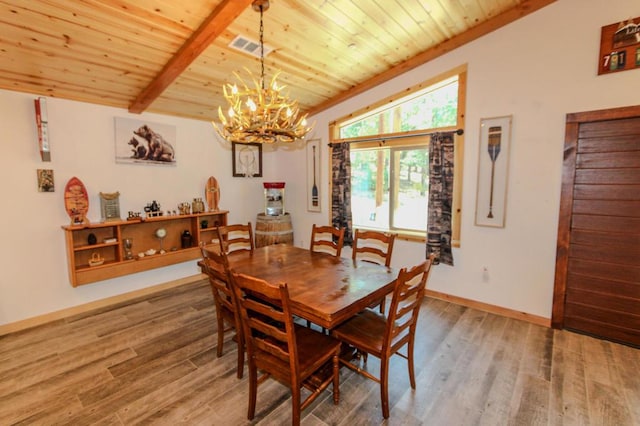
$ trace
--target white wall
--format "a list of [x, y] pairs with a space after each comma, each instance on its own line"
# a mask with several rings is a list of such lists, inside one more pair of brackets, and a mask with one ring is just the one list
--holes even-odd
[[[465, 137], [461, 247], [454, 250], [455, 267], [440, 265], [434, 269], [428, 285], [429, 289], [549, 318], [551, 314], [565, 121], [565, 115], [569, 113], [639, 104], [640, 69], [597, 77], [601, 27], [640, 15], [637, 0], [561, 0], [539, 11], [316, 116], [317, 123], [313, 137], [321, 137], [325, 148], [322, 154], [324, 185], [329, 177], [328, 161], [328, 123], [361, 108], [462, 64], [468, 64], [468, 80]], [[501, 229], [474, 226], [480, 118], [513, 115], [512, 139], [505, 228]], [[278, 158], [286, 167], [287, 195], [305, 199], [304, 153], [291, 153]], [[329, 223], [327, 206], [329, 199], [325, 190], [322, 200], [323, 213], [310, 215], [302, 205], [293, 212], [296, 242], [307, 238], [312, 222]], [[422, 244], [400, 241], [395, 248], [392, 265], [398, 267], [415, 264], [424, 259], [425, 250]], [[485, 265], [488, 269], [488, 280], [482, 280]]]
[[[73, 175], [84, 181], [90, 196], [89, 220], [100, 221], [99, 192], [120, 192], [121, 217], [125, 218], [128, 211], [141, 211], [148, 202], [157, 200], [163, 209], [176, 209], [178, 203], [204, 196], [204, 186], [208, 176], [216, 176], [221, 188], [220, 208], [230, 211], [229, 222], [255, 221], [255, 214], [263, 208], [261, 180], [232, 177], [230, 147], [216, 136], [210, 123], [151, 114], [131, 115], [124, 110], [52, 98], [47, 98], [52, 161], [47, 163], [40, 161], [34, 115], [34, 96], [0, 90], [0, 135], [3, 157], [0, 175], [3, 203], [0, 213], [0, 272], [0, 325], [200, 273], [194, 261], [74, 288], [69, 284], [62, 226], [70, 223], [64, 208], [64, 186]], [[126, 117], [174, 125], [177, 131], [177, 165], [173, 167], [115, 164], [114, 117]], [[54, 193], [38, 193], [35, 174], [38, 168], [54, 169], [56, 189]]]
[[[5, 324], [199, 273], [194, 261], [75, 288], [69, 285], [62, 227], [70, 221], [64, 211], [63, 190], [68, 179], [76, 175], [84, 182], [91, 196], [89, 219], [100, 220], [98, 192], [120, 191], [121, 213], [141, 210], [146, 203], [156, 198], [165, 209], [202, 195], [206, 179], [213, 174], [221, 185], [221, 208], [230, 210], [230, 222], [255, 222], [255, 215], [263, 209], [262, 181], [286, 181], [286, 207], [291, 211], [296, 245], [307, 246], [312, 223], [329, 223], [327, 184], [328, 174], [328, 122], [459, 65], [468, 63], [467, 112], [465, 134], [462, 231], [462, 246], [454, 251], [455, 267], [436, 266], [429, 283], [431, 289], [545, 317], [550, 317], [553, 282], [565, 119], [567, 113], [639, 104], [640, 70], [597, 76], [600, 27], [638, 15], [637, 0], [560, 0], [546, 8], [312, 118], [317, 122], [312, 138], [321, 137], [324, 147], [322, 158], [323, 213], [306, 212], [306, 165], [304, 146], [264, 147], [264, 179], [231, 178], [230, 147], [219, 141], [209, 123], [151, 114], [129, 115], [125, 110], [48, 98], [52, 163], [41, 163], [37, 147], [32, 95], [0, 91], [0, 134], [3, 157], [0, 180], [2, 190], [0, 266], [0, 325]], [[479, 118], [513, 114], [513, 122], [506, 227], [501, 229], [474, 227]], [[178, 166], [171, 168], [115, 164], [114, 158], [114, 117], [138, 118], [177, 126]], [[399, 241], [394, 251], [394, 266], [412, 265], [424, 258], [423, 245]], [[51, 168], [55, 171], [56, 193], [37, 193], [36, 174], [37, 168]], [[489, 268], [489, 282], [482, 280], [482, 267]]]

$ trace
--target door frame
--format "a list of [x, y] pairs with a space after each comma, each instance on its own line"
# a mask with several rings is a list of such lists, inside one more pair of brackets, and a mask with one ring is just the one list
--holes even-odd
[[634, 106], [566, 114], [566, 120], [563, 168], [557, 242], [556, 263], [551, 324], [553, 328], [564, 329], [564, 318], [567, 276], [572, 212], [576, 161], [580, 125], [584, 123], [640, 117], [640, 106]]

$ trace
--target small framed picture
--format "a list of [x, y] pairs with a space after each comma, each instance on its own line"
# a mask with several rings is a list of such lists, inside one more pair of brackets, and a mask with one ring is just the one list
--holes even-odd
[[37, 169], [37, 173], [38, 191], [41, 192], [55, 192], [54, 181], [54, 175], [52, 169]]
[[234, 177], [262, 177], [262, 145], [258, 143], [240, 143], [232, 142], [232, 172]]

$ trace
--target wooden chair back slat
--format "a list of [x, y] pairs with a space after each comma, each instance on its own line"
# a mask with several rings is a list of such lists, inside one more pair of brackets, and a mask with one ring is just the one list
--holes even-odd
[[[287, 283], [271, 284], [266, 281], [248, 275], [235, 273], [231, 269], [230, 276], [231, 286], [239, 309], [244, 332], [249, 362], [249, 394], [248, 419], [252, 420], [255, 414], [257, 387], [266, 377], [271, 376], [290, 387], [292, 396], [292, 425], [296, 426], [300, 425], [300, 412], [319, 396], [332, 383], [334, 405], [339, 402], [339, 358], [341, 343], [334, 338], [294, 324], [290, 303]], [[311, 391], [303, 398], [301, 394], [302, 386]], [[258, 370], [264, 373], [258, 379]], [[298, 341], [304, 346], [298, 347]]]
[[377, 231], [372, 231], [356, 229], [354, 233], [354, 237], [352, 247], [352, 260], [362, 260], [383, 265], [390, 267], [396, 235]]
[[[395, 283], [389, 311], [387, 316], [370, 309], [366, 309], [358, 314], [353, 318], [344, 322], [332, 330], [332, 335], [344, 343], [354, 347], [363, 356], [357, 359], [366, 364], [367, 357], [371, 355], [380, 358], [380, 373], [379, 377], [374, 376], [368, 369], [352, 364], [352, 360], [342, 360], [343, 364], [349, 368], [380, 384], [380, 394], [383, 417], [388, 418], [390, 414], [388, 389], [389, 385], [390, 369], [389, 364], [391, 356], [398, 355], [407, 359], [411, 389], [416, 389], [414, 357], [414, 350], [417, 320], [426, 284], [433, 260], [433, 254], [429, 259], [410, 269], [405, 268], [401, 269]], [[400, 351], [406, 347], [406, 351]]]
[[397, 282], [393, 294], [385, 331], [383, 351], [389, 351], [393, 343], [405, 338], [404, 331], [406, 335], [414, 334], [420, 309], [420, 305], [424, 295], [426, 284], [433, 258], [433, 255], [430, 259], [410, 269], [405, 268], [401, 269], [398, 275]]
[[229, 284], [229, 264], [225, 253], [215, 249], [209, 249], [205, 245], [201, 245], [202, 260], [203, 270], [208, 277], [213, 296], [216, 309], [216, 316], [218, 329], [217, 350], [217, 357], [221, 356], [224, 343], [224, 332], [228, 329], [224, 327], [225, 321], [235, 329], [237, 338], [238, 348], [238, 377], [241, 378], [243, 374], [244, 364], [244, 348], [243, 333], [235, 296]]
[[232, 290], [227, 286], [228, 276], [227, 278], [228, 261], [225, 255], [207, 249], [203, 247], [201, 248], [203, 259], [203, 268], [208, 276], [216, 305], [221, 304], [219, 305], [232, 312], [236, 311], [233, 302]]
[[344, 242], [344, 238], [345, 228], [338, 229], [332, 226], [318, 226], [313, 223], [310, 244], [310, 250], [313, 251], [329, 253], [336, 257], [340, 257]]
[[253, 252], [255, 248], [253, 233], [251, 222], [246, 223], [248, 224], [236, 224], [220, 226], [217, 228], [218, 238], [220, 244], [221, 250], [228, 254], [238, 251], [246, 251]]
[[[390, 267], [396, 235], [377, 231], [372, 231], [356, 229], [354, 233], [354, 237], [352, 245], [352, 261], [360, 260], [378, 264]], [[368, 306], [372, 308], [379, 305], [379, 311], [384, 314], [386, 307], [386, 298], [381, 299]]]
[[[257, 350], [266, 352], [288, 362], [292, 360], [292, 367], [296, 372], [298, 368], [293, 318], [290, 312], [288, 290], [286, 283], [281, 283], [277, 287], [265, 281], [243, 274], [233, 274], [233, 281], [237, 298], [241, 313], [241, 318], [247, 338], [249, 357]], [[279, 306], [275, 306], [266, 300], [274, 301]]]

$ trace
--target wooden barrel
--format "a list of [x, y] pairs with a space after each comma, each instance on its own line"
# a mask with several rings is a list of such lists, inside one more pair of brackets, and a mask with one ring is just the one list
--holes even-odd
[[257, 215], [255, 230], [255, 243], [256, 247], [261, 247], [281, 243], [293, 244], [293, 232], [290, 215], [286, 213], [282, 215], [272, 216], [261, 213]]

